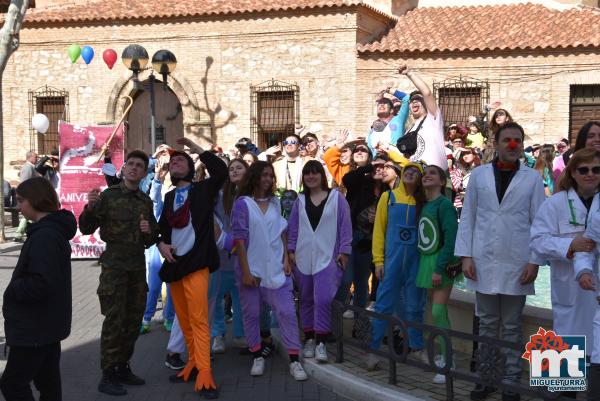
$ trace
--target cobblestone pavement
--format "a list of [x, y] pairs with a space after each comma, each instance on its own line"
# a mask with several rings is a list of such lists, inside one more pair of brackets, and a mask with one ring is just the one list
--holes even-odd
[[[163, 401], [192, 400], [201, 398], [193, 391], [193, 384], [171, 384], [167, 377], [174, 372], [164, 366], [165, 350], [169, 335], [158, 323], [153, 322], [152, 331], [138, 339], [132, 365], [134, 372], [144, 378], [148, 384], [138, 387], [128, 387], [129, 394], [125, 397], [111, 397], [98, 393], [97, 385], [100, 378], [99, 355], [99, 340], [102, 317], [99, 312], [99, 307], [96, 290], [100, 268], [95, 261], [76, 261], [72, 263], [73, 297], [73, 322], [71, 336], [62, 343], [62, 356], [61, 365], [64, 401], [101, 400], [128, 400]], [[250, 377], [251, 358], [247, 355], [239, 355], [239, 350], [230, 347], [224, 355], [217, 355], [213, 363], [213, 369], [217, 383], [220, 387], [220, 400], [269, 401], [321, 400], [325, 401], [346, 400], [311, 379], [305, 382], [296, 382], [289, 374], [287, 363], [277, 356], [268, 359], [264, 376], [256, 378]], [[0, 247], [0, 293], [3, 293], [18, 257], [19, 247], [14, 244], [5, 244]], [[5, 368], [5, 361], [0, 359], [0, 372]], [[4, 335], [3, 322], [0, 329], [0, 337]]]

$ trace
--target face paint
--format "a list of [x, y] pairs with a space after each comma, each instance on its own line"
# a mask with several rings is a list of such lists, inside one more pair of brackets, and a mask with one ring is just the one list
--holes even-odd
[[519, 144], [516, 140], [512, 139], [511, 139], [508, 144], [508, 148], [511, 150], [515, 150], [517, 148]]

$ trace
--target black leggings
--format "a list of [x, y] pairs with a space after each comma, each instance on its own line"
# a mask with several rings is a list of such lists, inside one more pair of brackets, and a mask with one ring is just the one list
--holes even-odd
[[49, 345], [34, 347], [10, 347], [6, 367], [0, 381], [0, 390], [7, 401], [34, 401], [30, 384], [32, 380], [40, 394], [40, 401], [61, 401], [62, 395], [60, 369], [60, 358], [61, 352], [60, 341]]

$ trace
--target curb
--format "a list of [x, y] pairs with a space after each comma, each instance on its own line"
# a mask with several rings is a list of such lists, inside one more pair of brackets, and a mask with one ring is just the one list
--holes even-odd
[[[372, 382], [350, 373], [337, 367], [335, 363], [331, 363], [322, 364], [313, 359], [303, 359], [302, 364], [307, 374], [321, 385], [342, 396], [357, 401], [418, 401], [423, 400], [401, 391], [381, 386], [381, 384]], [[273, 338], [276, 343], [277, 351], [279, 355], [287, 360], [288, 356], [280, 337], [279, 328], [271, 329]]]

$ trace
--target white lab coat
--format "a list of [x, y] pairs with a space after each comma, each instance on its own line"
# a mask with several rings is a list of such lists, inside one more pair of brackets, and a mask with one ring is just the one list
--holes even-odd
[[584, 236], [593, 240], [597, 243], [593, 252], [579, 252], [575, 253], [574, 262], [575, 277], [584, 272], [587, 271], [593, 274], [595, 279], [596, 291], [587, 291], [598, 297], [594, 309], [589, 310], [586, 318], [593, 321], [593, 342], [586, 338], [586, 353], [591, 355], [591, 363], [600, 364], [600, 270], [599, 266], [600, 262], [600, 208], [593, 205], [588, 216], [587, 227]]
[[484, 294], [531, 295], [535, 293], [533, 284], [522, 285], [519, 280], [526, 263], [543, 264], [543, 260], [529, 250], [529, 231], [535, 215], [545, 198], [542, 178], [538, 172], [522, 164], [511, 181], [500, 204], [497, 195], [493, 165], [487, 164], [473, 170], [466, 193], [455, 245], [455, 256], [472, 257], [475, 265], [477, 281], [467, 279], [467, 288]]
[[[588, 212], [575, 190], [558, 192], [546, 200], [539, 210], [531, 228], [531, 250], [547, 260], [551, 267], [551, 294], [554, 331], [560, 335], [585, 335], [589, 345], [593, 340], [593, 327], [590, 312], [595, 310], [597, 303], [594, 292], [581, 289], [575, 278], [573, 261], [567, 258], [568, 250], [573, 239], [584, 234]], [[595, 195], [591, 210], [596, 210], [600, 205], [599, 198]]]

